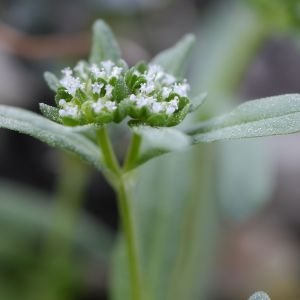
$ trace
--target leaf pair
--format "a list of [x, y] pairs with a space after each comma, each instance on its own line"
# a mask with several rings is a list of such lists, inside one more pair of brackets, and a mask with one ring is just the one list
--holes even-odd
[[[141, 126], [132, 129], [142, 137], [142, 146], [134, 167], [162, 154], [184, 149], [190, 145], [199, 143], [230, 139], [235, 139], [294, 133], [300, 131], [300, 94], [291, 94], [266, 98], [245, 103], [241, 105], [228, 114], [200, 123], [191, 128], [187, 128], [184, 132], [174, 128], [156, 128]], [[58, 124], [36, 114], [19, 108], [15, 108], [1, 105], [0, 110], [0, 127], [5, 128], [27, 134], [40, 140], [55, 148], [66, 150], [73, 153], [94, 166], [99, 170], [103, 170], [103, 163], [100, 151], [93, 141], [85, 135], [87, 126], [69, 127]], [[175, 76], [181, 76], [187, 63], [187, 59], [194, 43], [193, 35], [187, 35], [173, 47], [156, 56], [151, 62], [160, 65]], [[110, 59], [115, 61], [120, 59], [120, 51], [110, 29], [104, 22], [99, 20], [95, 24], [93, 28], [93, 43], [90, 58], [91, 62], [98, 62], [104, 59]], [[45, 105], [41, 105], [41, 109], [51, 120], [56, 121], [57, 112]], [[56, 87], [55, 77], [48, 74], [46, 78], [50, 86]], [[202, 104], [204, 97], [201, 95], [195, 98], [199, 103], [194, 103], [194, 109]], [[93, 130], [93, 126], [88, 129]]]

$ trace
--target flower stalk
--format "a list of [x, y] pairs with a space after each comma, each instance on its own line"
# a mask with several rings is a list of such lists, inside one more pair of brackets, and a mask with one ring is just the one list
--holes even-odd
[[113, 174], [107, 178], [111, 183], [117, 195], [118, 205], [122, 227], [124, 232], [128, 261], [130, 282], [133, 300], [143, 300], [142, 294], [143, 292], [142, 285], [142, 281], [139, 257], [134, 223], [133, 210], [131, 204], [132, 200], [129, 195], [127, 178], [129, 176], [125, 176], [126, 170], [135, 161], [140, 142], [140, 138], [138, 135], [134, 135], [123, 169], [117, 159], [111, 144], [106, 127], [104, 126], [98, 129], [97, 133], [99, 145], [102, 151], [106, 166], [110, 174]]

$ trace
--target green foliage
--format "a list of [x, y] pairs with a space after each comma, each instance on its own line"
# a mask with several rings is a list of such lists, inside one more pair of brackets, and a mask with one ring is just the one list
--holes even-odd
[[192, 139], [180, 131], [175, 129], [169, 128], [155, 128], [144, 126], [140, 126], [133, 128], [135, 133], [141, 136], [142, 140], [142, 144], [140, 150], [138, 158], [137, 156], [136, 166], [144, 163], [152, 158], [166, 153], [184, 150], [191, 145]]
[[184, 75], [186, 68], [188, 64], [188, 58], [191, 52], [192, 48], [195, 43], [195, 36], [191, 34], [188, 34], [180, 40], [177, 44], [170, 48], [162, 52], [153, 58], [151, 62], [153, 64], [157, 64], [161, 66], [170, 73], [175, 76], [180, 77]]
[[299, 6], [299, 0], [275, 0], [271, 1], [265, 0], [247, 0], [251, 5], [255, 6], [258, 11], [266, 21], [272, 26], [276, 25], [280, 28], [287, 29], [293, 27], [298, 27], [298, 29], [300, 25]]
[[55, 75], [50, 72], [45, 72], [44, 74], [44, 78], [48, 85], [51, 89], [52, 90], [56, 92], [59, 86], [60, 86], [59, 81]]
[[5, 128], [29, 135], [53, 147], [67, 151], [72, 153], [91, 164], [99, 170], [103, 170], [102, 157], [101, 152], [95, 144], [83, 135], [76, 132], [76, 128], [68, 127], [55, 123], [34, 113], [18, 108], [0, 105], [0, 128]]
[[53, 121], [57, 123], [60, 123], [59, 109], [55, 107], [53, 107], [43, 103], [39, 103], [41, 104], [39, 105], [41, 113], [48, 119]]
[[[103, 21], [99, 20], [94, 25], [90, 63], [80, 61], [73, 71], [68, 68], [63, 71], [65, 76], [60, 80], [46, 72], [45, 77], [50, 87], [57, 92], [56, 97], [57, 109], [41, 103], [40, 108], [45, 117], [14, 107], [0, 106], [0, 127], [29, 135], [53, 147], [70, 152], [102, 171], [116, 192], [124, 234], [115, 249], [111, 283], [113, 300], [141, 300], [145, 295], [145, 299], [165, 300], [198, 299], [196, 284], [200, 267], [208, 262], [202, 259], [213, 243], [215, 232], [215, 222], [211, 199], [215, 185], [211, 180], [213, 171], [211, 163], [215, 158], [215, 150], [209, 145], [190, 149], [180, 155], [172, 154], [141, 167], [137, 177], [135, 172], [129, 172], [151, 159], [166, 153], [186, 150], [189, 146], [203, 142], [294, 133], [300, 131], [300, 95], [296, 94], [277, 96], [246, 102], [227, 114], [188, 127], [166, 128], [161, 127], [178, 125], [188, 113], [197, 110], [206, 97], [201, 93], [190, 103], [187, 93], [188, 86], [182, 78], [195, 38], [189, 34], [174, 46], [157, 55], [150, 64], [140, 63], [130, 69], [120, 59], [120, 51], [111, 30]], [[131, 117], [129, 124], [133, 137], [123, 166], [117, 159], [108, 135], [106, 123], [122, 121], [127, 116]], [[259, 191], [258, 198], [267, 197], [267, 189], [261, 188], [259, 180], [248, 186]], [[160, 77], [152, 87], [145, 84], [149, 81], [146, 77]], [[25, 209], [20, 214], [20, 220], [29, 218]], [[46, 217], [39, 221], [45, 228], [48, 224]], [[97, 74], [105, 71], [111, 75], [105, 78]], [[140, 104], [145, 100], [151, 100], [149, 107]], [[204, 220], [207, 227], [201, 229]], [[260, 293], [261, 299], [269, 299]], [[66, 171], [64, 180], [70, 175]], [[249, 298], [256, 299], [257, 293]], [[170, 91], [169, 83], [174, 85]], [[225, 152], [225, 161], [229, 156]], [[66, 179], [62, 185], [69, 183]]]
[[300, 131], [300, 123], [299, 119], [300, 105], [300, 94], [290, 94], [288, 95], [275, 96], [257, 100], [250, 101], [242, 104], [229, 113], [202, 123], [187, 131], [191, 135], [193, 135], [196, 143], [201, 142], [208, 142], [226, 139], [234, 139], [265, 136], [285, 134], [295, 133]]
[[102, 61], [108, 60], [112, 60], [114, 62], [118, 62], [121, 57], [121, 52], [119, 48], [118, 44], [111, 30], [103, 20], [97, 20], [93, 26], [93, 33], [91, 50], [90, 57], [90, 63], [98, 63]]

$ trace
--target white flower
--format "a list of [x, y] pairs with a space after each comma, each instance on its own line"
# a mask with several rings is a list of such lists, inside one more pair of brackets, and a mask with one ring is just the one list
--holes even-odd
[[176, 79], [173, 75], [165, 73], [164, 76], [163, 80], [162, 81], [163, 84], [168, 85], [173, 85], [171, 84], [175, 83]]
[[58, 103], [60, 107], [61, 106], [64, 106], [66, 104], [66, 100], [64, 99], [60, 99]]
[[112, 112], [117, 109], [116, 103], [112, 101], [108, 101], [104, 104], [105, 106], [109, 112]]
[[190, 89], [190, 88], [189, 84], [188, 84], [184, 82], [185, 83], [175, 83], [173, 87], [174, 92], [178, 94], [179, 96], [183, 97], [187, 97], [187, 94]]
[[92, 64], [89, 69], [90, 69], [90, 71], [95, 77], [95, 78], [99, 79], [97, 78], [104, 78], [106, 75], [105, 71], [102, 69], [100, 70], [98, 66], [96, 64]]
[[59, 110], [59, 115], [62, 117], [66, 117], [77, 118], [79, 114], [78, 106], [70, 105], [69, 106], [65, 106], [64, 108]]
[[118, 77], [120, 76], [123, 69], [120, 67], [114, 66], [112, 69], [110, 76], [111, 77]]
[[79, 89], [83, 89], [85, 85], [85, 84], [81, 82], [79, 78], [77, 76], [76, 78], [71, 75], [69, 71], [66, 71], [66, 75], [60, 80], [61, 85], [66, 89], [68, 93], [74, 97], [77, 90]]
[[109, 74], [110, 74], [113, 67], [114, 67], [114, 63], [110, 60], [105, 61], [101, 62], [101, 64], [108, 75]]
[[104, 107], [104, 106], [101, 100], [98, 100], [98, 101], [92, 104], [92, 107], [95, 113], [100, 113]]
[[169, 115], [173, 114], [178, 108], [178, 104], [179, 100], [178, 97], [175, 97], [175, 98], [166, 104], [166, 114]]
[[155, 75], [159, 73], [162, 73], [163, 71], [162, 67], [158, 65], [149, 65], [149, 67], [147, 73], [150, 75]]
[[152, 105], [152, 110], [154, 113], [158, 113], [162, 111], [164, 108], [162, 104], [163, 103], [158, 102], [154, 102]]
[[105, 86], [106, 95], [108, 98], [112, 97], [112, 94], [113, 86], [109, 84]]
[[[149, 106], [150, 109], [151, 104], [155, 102], [155, 99], [153, 97], [145, 96], [139, 95], [141, 96], [136, 97], [135, 100], [134, 100], [138, 108], [144, 107], [145, 106]], [[132, 98], [133, 100], [133, 97]]]
[[61, 71], [64, 75], [65, 77], [72, 76], [73, 71], [72, 71], [70, 67], [67, 67], [65, 68]]
[[101, 90], [104, 85], [103, 83], [98, 83], [96, 82], [92, 84], [92, 92], [95, 94], [100, 93]]
[[162, 95], [164, 99], [169, 97], [169, 96], [172, 91], [172, 89], [168, 87], [163, 87], [162, 91]]
[[152, 83], [143, 83], [140, 88], [140, 92], [143, 93], [149, 94], [155, 90], [155, 86], [154, 83], [150, 82]]
[[139, 97], [136, 99], [136, 104], [138, 108], [140, 108], [148, 105], [149, 103], [147, 98], [145, 97], [141, 97], [143, 96]]
[[133, 94], [132, 93], [129, 97], [129, 100], [133, 102], [136, 102], [137, 98], [137, 96]]
[[145, 77], [148, 82], [155, 81], [159, 81], [164, 75], [163, 69], [158, 65], [149, 65], [149, 67], [147, 71], [145, 73]]
[[112, 112], [117, 109], [116, 103], [112, 101], [104, 101], [103, 97], [102, 99], [101, 97], [98, 101], [92, 104], [92, 107], [95, 113], [99, 113], [104, 109], [106, 108], [109, 112]]
[[[141, 116], [142, 120], [150, 125], [161, 126], [165, 126], [174, 125], [174, 120], [167, 118], [179, 110], [179, 100], [187, 96], [190, 87], [185, 80], [178, 83], [177, 79], [171, 74], [166, 73], [160, 65], [149, 65], [145, 71], [139, 71], [135, 68], [129, 69], [118, 66], [117, 64], [110, 60], [106, 60], [98, 63], [89, 64], [83, 61], [77, 63], [77, 65], [72, 69], [68, 67], [62, 70], [62, 76], [60, 83], [64, 90], [69, 94], [58, 101], [57, 105], [60, 117], [68, 117], [79, 120], [84, 124], [91, 122], [102, 122], [101, 118], [95, 116], [103, 115], [112, 116], [109, 118], [104, 118], [103, 122], [107, 122], [113, 121], [113, 114], [118, 108], [118, 103], [113, 100], [115, 86], [121, 78], [124, 82], [124, 95], [130, 89], [133, 93], [119, 101], [131, 107], [125, 111], [129, 117], [135, 118], [145, 110], [147, 110], [146, 116]], [[87, 104], [93, 112], [95, 120], [90, 120], [84, 104]], [[162, 114], [166, 117], [161, 120], [151, 119], [151, 114], [155, 116], [157, 114]], [[129, 83], [126, 76], [133, 74], [142, 78], [132, 78]], [[184, 118], [182, 114], [182, 118], [178, 118], [178, 124]], [[139, 88], [135, 87], [139, 84]], [[96, 98], [96, 101], [91, 100]]]

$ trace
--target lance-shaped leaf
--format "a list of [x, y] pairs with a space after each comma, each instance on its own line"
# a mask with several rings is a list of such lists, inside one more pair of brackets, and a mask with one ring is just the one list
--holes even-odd
[[142, 143], [140, 148], [139, 155], [137, 159], [135, 167], [142, 164], [155, 157], [169, 152], [173, 152], [182, 150], [188, 147], [192, 142], [192, 138], [178, 130], [170, 128], [156, 128], [144, 126], [140, 126], [134, 128], [135, 133], [142, 136]]
[[170, 73], [177, 77], [180, 77], [184, 75], [190, 53], [195, 42], [195, 36], [191, 34], [187, 34], [178, 42], [172, 47], [162, 52], [155, 56], [151, 62], [153, 64], [157, 64], [163, 67], [165, 71]]
[[109, 27], [103, 20], [98, 20], [94, 23], [93, 27], [92, 44], [90, 56], [90, 63], [98, 63], [104, 60], [111, 60], [115, 62], [119, 61], [121, 57], [121, 53], [117, 42], [114, 35]]
[[300, 131], [300, 94], [287, 94], [250, 101], [240, 105], [231, 112], [222, 116], [203, 122], [188, 130], [186, 130], [187, 133], [194, 136], [194, 143], [203, 142], [210, 142], [220, 140], [257, 137], [295, 133]]
[[42, 113], [46, 118], [51, 120], [57, 123], [61, 123], [61, 119], [59, 115], [59, 108], [47, 105], [48, 104], [40, 103], [39, 106]]
[[200, 107], [205, 101], [207, 97], [207, 93], [202, 93], [198, 95], [197, 96], [192, 98], [192, 102], [190, 107], [189, 112], [193, 112], [197, 111]]
[[98, 169], [102, 169], [102, 156], [100, 151], [97, 146], [84, 136], [76, 132], [76, 128], [68, 127], [55, 123], [37, 114], [18, 108], [0, 105], [0, 128], [5, 128], [29, 135], [56, 148], [66, 150], [76, 155], [85, 161], [93, 165]]
[[48, 85], [50, 89], [54, 91], [55, 93], [60, 85], [58, 78], [52, 73], [50, 72], [45, 72], [44, 74], [44, 78]]

